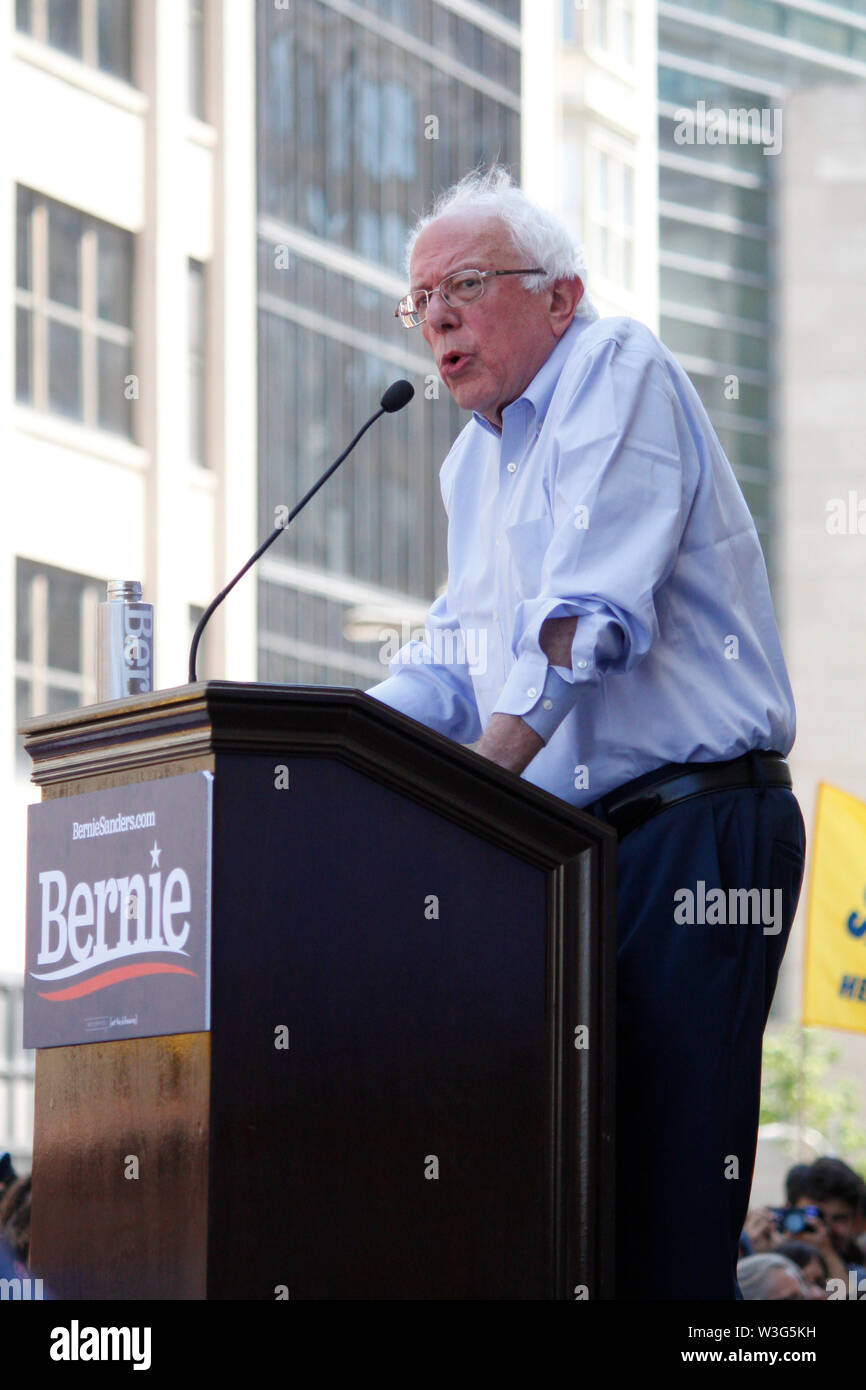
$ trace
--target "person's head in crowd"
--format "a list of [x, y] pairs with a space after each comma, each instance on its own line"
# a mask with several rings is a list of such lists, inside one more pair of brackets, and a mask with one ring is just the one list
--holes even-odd
[[14, 1254], [0, 1234], [0, 1280], [8, 1280], [26, 1277], [26, 1271], [21, 1262], [16, 1260]]
[[793, 1166], [788, 1172], [785, 1179], [785, 1188], [787, 1205], [791, 1207], [797, 1205], [798, 1199], [802, 1194], [803, 1190], [802, 1182], [809, 1170], [810, 1164], [801, 1163]]
[[858, 1263], [862, 1253], [855, 1241], [858, 1217], [863, 1199], [864, 1183], [858, 1174], [840, 1159], [825, 1157], [817, 1160], [809, 1167], [800, 1184], [801, 1189], [793, 1205], [798, 1207], [815, 1206], [820, 1209], [834, 1247], [841, 1258]]
[[17, 1176], [12, 1163], [11, 1155], [7, 1150], [0, 1152], [0, 1202], [2, 1202], [4, 1195], [15, 1181]]
[[797, 1265], [790, 1260], [776, 1253], [762, 1253], [742, 1259], [737, 1264], [737, 1279], [744, 1301], [804, 1301], [810, 1298], [809, 1289]]
[[859, 1202], [854, 1224], [854, 1239], [861, 1243], [866, 1236], [866, 1183], [860, 1174], [856, 1174], [859, 1184]]
[[781, 1255], [796, 1264], [801, 1271], [804, 1280], [809, 1287], [810, 1297], [814, 1299], [826, 1299], [826, 1287], [829, 1275], [826, 1263], [821, 1253], [811, 1246], [800, 1241], [792, 1240], [779, 1245], [775, 1253]]
[[10, 1186], [0, 1201], [0, 1234], [16, 1259], [25, 1265], [29, 1263], [31, 1193], [31, 1177], [16, 1179]]

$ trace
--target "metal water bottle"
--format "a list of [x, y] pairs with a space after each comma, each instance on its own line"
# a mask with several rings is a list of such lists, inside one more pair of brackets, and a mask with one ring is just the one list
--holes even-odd
[[97, 701], [106, 701], [149, 692], [153, 687], [153, 606], [141, 601], [142, 589], [140, 582], [128, 580], [108, 581], [107, 600], [98, 606], [97, 675]]

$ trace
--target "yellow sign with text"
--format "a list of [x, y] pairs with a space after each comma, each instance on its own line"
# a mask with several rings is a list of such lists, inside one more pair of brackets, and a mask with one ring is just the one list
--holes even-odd
[[866, 803], [823, 782], [818, 791], [808, 911], [803, 1010], [803, 1024], [866, 1032]]

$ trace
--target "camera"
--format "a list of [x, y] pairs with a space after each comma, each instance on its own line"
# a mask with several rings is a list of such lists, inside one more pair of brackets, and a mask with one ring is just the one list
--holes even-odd
[[815, 1231], [814, 1218], [824, 1221], [823, 1214], [817, 1206], [807, 1206], [802, 1208], [782, 1207], [772, 1207], [771, 1211], [778, 1231], [788, 1235], [798, 1235], [805, 1231]]

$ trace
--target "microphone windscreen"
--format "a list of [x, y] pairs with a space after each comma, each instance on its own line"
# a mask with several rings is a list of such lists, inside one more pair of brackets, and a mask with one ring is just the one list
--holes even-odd
[[385, 391], [381, 398], [380, 403], [382, 409], [388, 413], [394, 413], [405, 407], [413, 397], [415, 393], [414, 387], [408, 380], [402, 379], [391, 384]]

